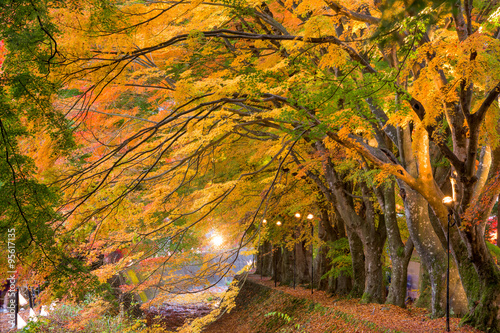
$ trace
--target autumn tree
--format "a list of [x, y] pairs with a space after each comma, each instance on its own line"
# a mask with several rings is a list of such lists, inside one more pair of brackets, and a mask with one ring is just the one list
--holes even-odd
[[[498, 132], [498, 3], [475, 1], [374, 1], [344, 2], [330, 0], [293, 2], [230, 1], [226, 2], [114, 2], [100, 8], [54, 8], [51, 15], [71, 32], [58, 36], [59, 54], [48, 60], [59, 65], [50, 78], [76, 94], [55, 104], [72, 120], [87, 156], [66, 162], [70, 172], [60, 176], [58, 184], [66, 194], [64, 231], [86, 240], [80, 251], [87, 254], [103, 245], [128, 246], [136, 242], [174, 240], [179, 244], [195, 225], [203, 225], [223, 202], [255, 177], [259, 177], [261, 198], [251, 203], [249, 226], [261, 220], [262, 211], [284, 165], [293, 161], [319, 188], [353, 237], [361, 242], [366, 262], [364, 298], [369, 301], [382, 302], [380, 255], [387, 230], [394, 271], [402, 278], [413, 244], [430, 276], [433, 293], [433, 314], [442, 314], [442, 287], [446, 239], [450, 238], [453, 256], [470, 311], [463, 321], [483, 329], [500, 330], [497, 317], [500, 274], [484, 242], [484, 226], [500, 190]], [[385, 184], [358, 180], [350, 183], [334, 158], [345, 151], [367, 172], [389, 178]], [[394, 224], [396, 182], [406, 213], [410, 241], [403, 243]], [[455, 223], [448, 234], [448, 209], [441, 203], [445, 193], [455, 197]], [[246, 156], [233, 156], [236, 139], [251, 147]], [[210, 166], [229, 166], [224, 176], [206, 177]], [[401, 303], [401, 280], [393, 286], [390, 302]], [[247, 235], [247, 225], [242, 225], [233, 232]], [[457, 186], [454, 193], [448, 178], [454, 175]], [[95, 11], [103, 13], [102, 20], [96, 20]], [[126, 220], [129, 228], [118, 228]], [[260, 177], [272, 169], [272, 176]], [[316, 154], [316, 162], [307, 163]]]
[[17, 271], [18, 284], [46, 287], [49, 279], [53, 295], [72, 294], [76, 299], [97, 286], [96, 278], [89, 273], [80, 260], [65, 251], [61, 238], [54, 242], [62, 215], [57, 211], [61, 196], [57, 189], [48, 185], [50, 175], [46, 173], [59, 157], [67, 155], [74, 145], [68, 119], [53, 108], [52, 103], [60, 86], [50, 78], [54, 66], [53, 61], [58, 51], [54, 38], [58, 30], [50, 18], [49, 9], [46, 2], [2, 1], [0, 37], [0, 223], [0, 229], [5, 236], [0, 241], [4, 249], [8, 249], [10, 254], [15, 254], [15, 260], [7, 260], [7, 256], [2, 257], [3, 279], [7, 278], [8, 271]]

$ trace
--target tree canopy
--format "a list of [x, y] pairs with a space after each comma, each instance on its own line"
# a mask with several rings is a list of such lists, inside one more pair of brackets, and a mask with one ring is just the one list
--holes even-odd
[[[348, 240], [354, 283], [352, 290], [366, 302], [384, 302], [382, 260], [384, 245], [388, 248], [394, 278], [386, 301], [403, 307], [407, 264], [414, 247], [429, 275], [432, 292], [431, 308], [435, 316], [444, 314], [445, 243], [449, 238], [455, 265], [452, 271], [458, 313], [462, 302], [465, 323], [499, 332], [500, 272], [485, 242], [485, 226], [500, 192], [499, 104], [500, 84], [499, 1], [402, 1], [388, 0], [220, 1], [127, 1], [7, 3], [1, 35], [8, 51], [3, 69], [2, 126], [1, 186], [6, 186], [2, 228], [9, 228], [14, 215], [27, 245], [40, 251], [55, 247], [66, 255], [45, 254], [54, 265], [35, 270], [42, 281], [66, 263], [85, 266], [87, 274], [102, 282], [133, 263], [147, 278], [138, 289], [155, 288], [169, 292], [185, 289], [176, 272], [185, 263], [199, 262], [202, 268], [196, 278], [202, 281], [215, 273], [228, 272], [232, 254], [245, 246], [264, 251], [267, 241], [277, 244], [286, 239], [289, 250], [295, 253], [300, 242], [304, 260], [321, 261], [307, 250], [308, 243], [327, 250], [340, 238]], [[209, 251], [213, 235], [224, 235], [226, 251]], [[126, 255], [119, 262], [104, 264], [103, 257], [121, 249]], [[453, 196], [453, 208], [443, 205], [444, 196]], [[282, 229], [263, 221], [283, 221]], [[309, 213], [316, 217], [309, 222], [303, 217]], [[311, 237], [308, 223], [317, 228]], [[450, 213], [456, 223], [448, 228]], [[220, 265], [214, 265], [214, 256], [220, 257]], [[303, 270], [302, 279], [314, 273]], [[22, 258], [34, 258], [28, 251]], [[31, 234], [34, 224], [39, 235]], [[17, 200], [22, 191], [25, 202]]]

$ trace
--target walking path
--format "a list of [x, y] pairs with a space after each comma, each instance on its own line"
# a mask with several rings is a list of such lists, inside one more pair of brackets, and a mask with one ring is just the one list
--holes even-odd
[[[296, 297], [308, 299], [318, 303], [325, 307], [333, 309], [347, 314], [352, 315], [358, 319], [374, 323], [378, 327], [402, 332], [417, 333], [445, 332], [445, 318], [430, 319], [428, 311], [424, 309], [415, 307], [410, 305], [407, 310], [396, 306], [383, 304], [360, 304], [358, 299], [344, 299], [329, 296], [323, 291], [315, 290], [311, 295], [311, 290], [300, 287], [293, 288], [286, 286], [282, 286], [274, 287], [274, 282], [268, 276], [261, 279], [260, 275], [249, 275], [248, 278], [254, 282], [264, 285], [270, 288], [282, 291]], [[475, 333], [480, 331], [467, 326], [459, 327], [460, 318], [450, 318], [450, 328], [451, 332], [466, 333]]]

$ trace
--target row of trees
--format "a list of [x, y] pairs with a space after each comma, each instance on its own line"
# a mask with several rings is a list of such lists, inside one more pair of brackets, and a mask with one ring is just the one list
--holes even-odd
[[[13, 122], [33, 130], [16, 140], [26, 154], [35, 158], [39, 180], [61, 196], [58, 214], [45, 215], [45, 239], [56, 239], [54, 265], [37, 262], [38, 279], [46, 279], [72, 260], [71, 268], [83, 261], [103, 281], [126, 266], [138, 261], [149, 279], [142, 285], [171, 291], [180, 286], [173, 271], [189, 260], [204, 262], [199, 278], [230, 269], [228, 265], [217, 265], [194, 250], [209, 244], [211, 234], [220, 233], [237, 243], [237, 249], [251, 244], [267, 253], [269, 245], [288, 236], [288, 250], [300, 255], [300, 281], [309, 280], [307, 247], [312, 240], [304, 219], [294, 219], [295, 212], [310, 212], [317, 216], [319, 237], [324, 243], [315, 260], [324, 273], [346, 258], [351, 260], [352, 280], [344, 272], [319, 282], [331, 291], [361, 296], [364, 302], [385, 302], [404, 306], [408, 261], [415, 248], [427, 275], [433, 316], [443, 315], [445, 286], [446, 242], [450, 240], [454, 265], [451, 275], [456, 311], [465, 314], [463, 321], [484, 330], [499, 331], [500, 273], [485, 242], [485, 226], [500, 191], [499, 105], [500, 79], [499, 2], [471, 0], [364, 1], [158, 1], [74, 2], [7, 5], [12, 18], [28, 34], [37, 33], [41, 45], [34, 49], [22, 37], [12, 35], [16, 27], [9, 21], [1, 37], [9, 39], [11, 54], [25, 55], [12, 68], [4, 87], [23, 89], [24, 95], [11, 95], [9, 103], [32, 103], [37, 118], [29, 118], [20, 106]], [[29, 74], [51, 89], [43, 92], [14, 78], [15, 68], [35, 63], [39, 66]], [[392, 279], [387, 300], [384, 291], [382, 259], [385, 243], [390, 254]], [[445, 195], [453, 196], [456, 222], [448, 234], [448, 208], [441, 202]], [[102, 255], [124, 248], [128, 254], [119, 262], [102, 266]], [[71, 130], [77, 148], [63, 155], [68, 142], [62, 128]], [[287, 219], [280, 232], [262, 224], [264, 220]], [[29, 245], [43, 252], [46, 246], [39, 241]], [[34, 221], [17, 222], [20, 228], [30, 227]], [[2, 228], [8, 228], [10, 217], [2, 220]], [[8, 147], [1, 161], [10, 161]], [[36, 119], [50, 120], [44, 127]], [[282, 273], [283, 282], [291, 277]], [[43, 142], [37, 149], [32, 143]]]

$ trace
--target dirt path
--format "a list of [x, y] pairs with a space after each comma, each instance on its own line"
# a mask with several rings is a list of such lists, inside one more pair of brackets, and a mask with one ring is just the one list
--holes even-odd
[[[330, 297], [323, 291], [314, 290], [312, 295], [310, 290], [299, 287], [294, 288], [283, 286], [274, 287], [274, 282], [269, 278], [264, 277], [261, 281], [260, 275], [249, 275], [248, 279], [252, 281], [297, 297], [312, 300], [327, 308], [333, 309], [353, 316], [359, 319], [370, 322], [381, 328], [391, 329], [395, 331], [416, 333], [445, 332], [445, 318], [434, 319], [430, 319], [428, 311], [424, 309], [411, 306], [407, 309], [403, 309], [399, 307], [391, 305], [375, 304], [359, 304], [359, 299], [340, 299], [337, 297]], [[482, 332], [467, 326], [459, 327], [460, 318], [450, 318], [450, 326], [451, 332]]]

